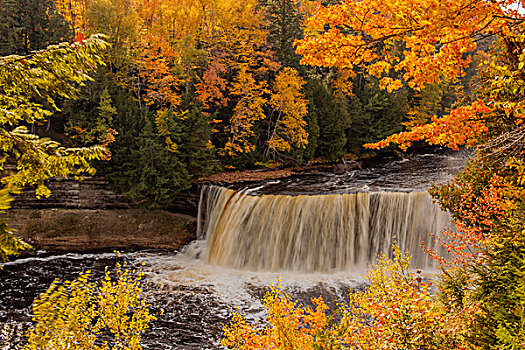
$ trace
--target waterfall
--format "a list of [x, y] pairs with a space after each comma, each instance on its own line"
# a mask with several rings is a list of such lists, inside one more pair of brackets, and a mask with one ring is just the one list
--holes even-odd
[[201, 192], [198, 221], [198, 238], [206, 240], [204, 258], [208, 263], [242, 269], [275, 271], [286, 270], [309, 272], [326, 272], [359, 269], [374, 261], [378, 254], [382, 252], [389, 257], [395, 236], [402, 251], [407, 251], [413, 256], [412, 264], [422, 269], [431, 268], [433, 263], [421, 249], [422, 240], [431, 248], [436, 248], [436, 243], [428, 233], [438, 233], [447, 227], [452, 227], [450, 215], [439, 208], [426, 192], [374, 192], [327, 195], [269, 195], [255, 196], [216, 186], [204, 186]]

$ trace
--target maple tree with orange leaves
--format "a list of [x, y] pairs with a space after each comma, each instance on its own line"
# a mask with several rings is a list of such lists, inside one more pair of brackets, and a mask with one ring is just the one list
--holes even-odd
[[[391, 92], [405, 85], [415, 90], [420, 90], [429, 85], [445, 81], [457, 81], [471, 61], [471, 56], [465, 54], [475, 49], [479, 41], [491, 37], [496, 37], [495, 57], [483, 61], [474, 95], [442, 117], [435, 117], [427, 124], [415, 125], [408, 131], [392, 135], [381, 141], [364, 146], [379, 149], [395, 143], [404, 151], [415, 142], [421, 141], [454, 149], [464, 146], [475, 147], [482, 145], [478, 150], [485, 154], [500, 153], [510, 153], [522, 155], [523, 133], [522, 121], [525, 116], [524, 50], [525, 28], [525, 16], [516, 10], [517, 3], [510, 1], [467, 1], [463, 0], [442, 2], [432, 0], [414, 3], [409, 1], [384, 1], [367, 0], [359, 2], [345, 1], [336, 5], [322, 6], [308, 19], [305, 39], [297, 41], [297, 51], [303, 55], [302, 63], [347, 69], [364, 70], [368, 74], [379, 78], [381, 87]], [[474, 206], [474, 199], [456, 198], [457, 203], [471, 203], [470, 212], [477, 212], [481, 208]], [[485, 182], [486, 188], [483, 198], [488, 198], [495, 190], [489, 190], [490, 182]], [[453, 210], [457, 214], [459, 227], [469, 220]], [[392, 80], [392, 72], [402, 72], [402, 79]], [[451, 203], [445, 203], [446, 209], [453, 209]], [[400, 42], [403, 50], [399, 52]]]
[[[303, 63], [365, 72], [380, 79], [381, 87], [391, 92], [405, 85], [417, 91], [428, 85], [445, 81], [453, 82], [463, 75], [472, 58], [465, 53], [475, 50], [479, 41], [489, 37], [499, 36], [507, 53], [514, 61], [512, 65], [498, 65], [492, 60], [485, 73], [491, 81], [482, 85], [491, 85], [492, 91], [478, 92], [478, 98], [455, 109], [449, 114], [441, 118], [435, 118], [431, 123], [414, 127], [411, 131], [393, 135], [377, 143], [364, 145], [371, 148], [382, 148], [392, 143], [397, 144], [404, 150], [416, 141], [425, 140], [431, 144], [446, 146], [455, 149], [463, 145], [473, 146], [483, 141], [493, 120], [501, 116], [500, 111], [512, 115], [516, 124], [520, 124], [522, 119], [523, 101], [515, 98], [523, 94], [519, 81], [523, 64], [518, 68], [519, 60], [523, 61], [523, 39], [525, 17], [515, 9], [516, 3], [512, 1], [443, 1], [431, 0], [422, 2], [365, 0], [357, 2], [348, 0], [333, 6], [322, 6], [308, 19], [305, 38], [297, 42], [297, 52], [303, 55]], [[513, 89], [513, 102], [498, 96], [503, 89]], [[402, 79], [394, 79], [390, 76], [395, 72], [402, 72]]]

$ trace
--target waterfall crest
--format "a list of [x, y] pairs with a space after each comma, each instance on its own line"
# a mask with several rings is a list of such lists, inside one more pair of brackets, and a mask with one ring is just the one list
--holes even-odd
[[256, 196], [216, 186], [203, 186], [199, 203], [198, 238], [207, 240], [203, 259], [212, 264], [252, 270], [287, 270], [309, 272], [325, 272], [351, 270], [361, 268], [374, 261], [377, 255], [382, 252], [389, 256], [395, 235], [402, 251], [407, 251], [413, 256], [412, 264], [420, 268], [430, 268], [433, 264], [419, 246], [423, 240], [430, 248], [436, 245], [428, 233], [438, 233], [447, 227], [452, 227], [450, 215], [439, 208], [426, 192], [373, 192], [330, 195], [301, 195], [297, 196], [277, 195]]

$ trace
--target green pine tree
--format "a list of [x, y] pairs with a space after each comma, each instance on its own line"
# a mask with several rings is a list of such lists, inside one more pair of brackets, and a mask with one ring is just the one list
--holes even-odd
[[[360, 155], [363, 150], [362, 145], [365, 143], [376, 142], [394, 133], [402, 131], [402, 122], [406, 115], [407, 97], [406, 90], [400, 90], [393, 93], [389, 93], [380, 89], [375, 78], [370, 78], [358, 77], [354, 86], [354, 90], [355, 96], [351, 98], [348, 106], [351, 122], [350, 126], [346, 132], [348, 140], [346, 146], [346, 150], [351, 153]], [[357, 82], [361, 79], [361, 83]]]
[[[311, 126], [314, 131], [318, 128], [317, 148], [315, 150], [315, 156], [332, 160], [334, 161], [339, 159], [346, 153], [344, 147], [347, 141], [345, 131], [348, 127], [349, 123], [349, 115], [346, 108], [347, 101], [343, 98], [335, 98], [330, 88], [320, 79], [315, 78], [308, 80], [306, 88], [306, 93], [310, 101], [309, 108], [309, 113], [313, 117], [309, 117], [313, 123]], [[318, 127], [316, 127], [314, 120], [317, 122]]]
[[304, 70], [304, 66], [299, 65], [300, 56], [295, 53], [294, 41], [303, 37], [303, 25], [305, 14], [301, 13], [301, 2], [296, 0], [265, 0], [262, 4], [266, 7], [267, 19], [269, 23], [268, 30], [268, 35], [267, 39], [270, 46], [275, 53], [276, 57], [286, 66], [295, 68], [299, 71]]
[[58, 12], [53, 0], [0, 0], [0, 18], [2, 18], [0, 25], [0, 56], [13, 54], [24, 55], [37, 50], [41, 50], [52, 44], [69, 41], [71, 35], [68, 23]]

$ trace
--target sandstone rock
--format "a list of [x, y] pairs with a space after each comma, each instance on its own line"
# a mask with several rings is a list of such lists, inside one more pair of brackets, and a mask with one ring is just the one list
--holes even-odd
[[34, 246], [35, 249], [75, 252], [124, 250], [133, 249], [164, 249], [177, 250], [195, 238], [196, 224], [195, 218], [159, 210], [123, 209], [103, 209], [99, 210], [77, 209], [12, 209], [3, 214], [7, 219], [9, 225], [17, 230], [17, 235]]

